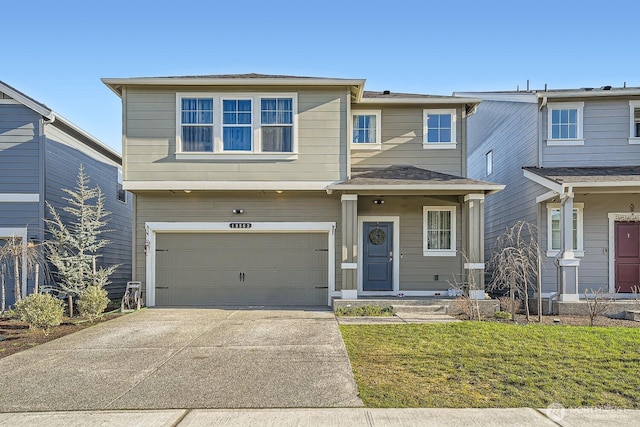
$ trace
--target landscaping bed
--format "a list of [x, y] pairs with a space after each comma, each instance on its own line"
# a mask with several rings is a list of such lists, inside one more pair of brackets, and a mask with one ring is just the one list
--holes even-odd
[[114, 313], [103, 316], [92, 323], [80, 318], [65, 318], [62, 324], [51, 328], [49, 334], [45, 335], [42, 331], [36, 330], [30, 330], [27, 323], [11, 319], [0, 319], [0, 358], [6, 357], [11, 355], [75, 332], [105, 321], [118, 317], [120, 314]]
[[[636, 373], [640, 360], [640, 329], [634, 327], [610, 327], [566, 326], [573, 319], [559, 317], [563, 325], [515, 324], [508, 322], [466, 322], [439, 324], [340, 326], [363, 403], [369, 407], [546, 407], [557, 402], [566, 407], [595, 407], [640, 408], [640, 376]], [[611, 324], [621, 322], [634, 326], [639, 322], [603, 318], [597, 319]], [[545, 322], [553, 322], [554, 317], [545, 317]]]

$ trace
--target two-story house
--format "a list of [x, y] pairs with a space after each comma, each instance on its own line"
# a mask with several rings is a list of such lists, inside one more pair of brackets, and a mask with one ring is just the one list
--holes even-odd
[[[131, 280], [131, 252], [132, 196], [122, 189], [121, 176], [121, 155], [47, 107], [5, 83], [0, 82], [0, 246], [9, 237], [19, 237], [25, 246], [32, 242], [41, 242], [47, 238], [44, 218], [51, 218], [46, 203], [53, 205], [64, 220], [69, 219], [62, 209], [67, 203], [68, 195], [62, 189], [74, 189], [77, 185], [77, 175], [81, 164], [89, 178], [91, 187], [99, 186], [104, 194], [105, 209], [110, 211], [108, 231], [102, 236], [111, 241], [97, 260], [97, 264], [121, 265], [111, 277], [112, 284], [107, 287], [111, 298], [122, 297], [127, 280]], [[28, 270], [23, 261], [22, 272], [21, 294], [25, 295], [32, 292], [36, 273]], [[7, 304], [14, 304], [14, 279], [11, 268], [5, 275]], [[44, 269], [38, 276], [39, 285], [51, 284], [50, 277]]]
[[[479, 104], [477, 98], [364, 92], [365, 80], [249, 74], [151, 78], [107, 78], [102, 81], [122, 99], [123, 125], [124, 188], [135, 193], [134, 276], [144, 283], [148, 306], [241, 305], [332, 305], [332, 298], [363, 298], [371, 296], [396, 296], [445, 295], [452, 280], [466, 280], [469, 273], [481, 279], [483, 272], [483, 213], [485, 196], [504, 186], [465, 178], [467, 118]], [[482, 296], [484, 290], [472, 290], [475, 297]]]
[[517, 220], [525, 220], [537, 225], [544, 262], [542, 277], [543, 292], [560, 301], [575, 301], [589, 289], [627, 294], [640, 284], [640, 216], [635, 212], [640, 206], [640, 88], [614, 88], [607, 86], [601, 88], [464, 94], [484, 99], [475, 114], [469, 121], [469, 176], [507, 184], [507, 188], [486, 202], [485, 253], [489, 258], [496, 237]]

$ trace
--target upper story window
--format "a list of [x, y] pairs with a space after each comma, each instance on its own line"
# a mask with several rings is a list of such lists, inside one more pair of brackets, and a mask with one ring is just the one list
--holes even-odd
[[121, 202], [126, 203], [127, 201], [126, 192], [123, 188], [123, 177], [122, 170], [121, 168], [117, 168], [117, 199]]
[[486, 176], [492, 175], [493, 171], [493, 152], [492, 150], [488, 152], [487, 152], [485, 156], [486, 174]]
[[194, 159], [215, 156], [220, 158], [236, 160], [248, 158], [255, 159], [295, 159], [297, 148], [296, 124], [297, 120], [297, 94], [252, 93], [224, 94], [192, 93], [178, 93], [176, 99], [177, 110], [176, 159]]
[[424, 135], [423, 148], [455, 148], [456, 144], [456, 109], [441, 109], [439, 110], [424, 110]]
[[181, 129], [182, 151], [189, 152], [213, 152], [213, 98], [208, 98], [186, 97], [181, 99], [181, 112], [180, 117]]
[[423, 206], [423, 256], [456, 256], [456, 206]]
[[584, 102], [577, 103], [548, 103], [548, 134], [547, 145], [581, 145], [584, 143], [583, 136], [583, 116]]
[[351, 140], [352, 148], [359, 149], [379, 149], [381, 145], [381, 111], [364, 111], [360, 110], [352, 112], [352, 138]]
[[629, 144], [640, 144], [640, 101], [629, 101], [630, 109], [630, 129]]
[[293, 98], [261, 98], [261, 124], [262, 150], [265, 152], [293, 152]]
[[222, 99], [223, 116], [222, 120], [223, 136], [223, 151], [233, 150], [244, 151], [252, 151], [252, 99]]

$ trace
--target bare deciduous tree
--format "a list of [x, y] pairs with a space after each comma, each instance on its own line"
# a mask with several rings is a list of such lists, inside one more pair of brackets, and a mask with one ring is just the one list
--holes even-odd
[[[508, 289], [511, 299], [515, 301], [516, 295], [524, 301], [527, 320], [530, 321], [530, 313], [528, 293], [529, 289], [536, 290], [538, 295], [538, 320], [541, 321], [542, 310], [541, 289], [541, 252], [538, 244], [537, 229], [534, 225], [524, 221], [519, 221], [499, 236], [496, 242], [496, 248], [489, 263], [493, 271], [489, 289], [494, 290]], [[512, 318], [515, 319], [515, 304], [512, 304], [511, 310]]]
[[22, 295], [21, 285], [24, 278], [20, 271], [23, 265], [26, 269], [26, 275], [28, 276], [30, 271], [37, 272], [41, 268], [46, 269], [46, 263], [43, 254], [42, 246], [46, 243], [37, 244], [32, 242], [24, 242], [22, 237], [14, 235], [6, 238], [0, 239], [0, 265], [2, 265], [1, 276], [2, 274], [1, 287], [2, 299], [1, 304], [3, 313], [6, 307], [6, 300], [5, 279], [7, 272], [13, 269], [14, 287], [14, 298], [16, 303], [27, 295]]
[[590, 320], [590, 326], [594, 326], [595, 320], [598, 316], [604, 315], [613, 303], [613, 299], [612, 295], [604, 293], [600, 287], [596, 290], [590, 289], [585, 290], [584, 294], [585, 296], [588, 313]]

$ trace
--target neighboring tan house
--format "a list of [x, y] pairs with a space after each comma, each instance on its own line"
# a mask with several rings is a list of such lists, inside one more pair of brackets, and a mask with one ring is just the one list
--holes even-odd
[[[249, 74], [152, 78], [107, 78], [102, 81], [122, 99], [123, 115], [124, 188], [136, 194], [134, 277], [144, 283], [148, 306], [249, 305], [332, 305], [332, 298], [361, 298], [386, 295], [424, 296], [446, 295], [451, 282], [467, 280], [469, 270], [480, 281], [483, 274], [483, 209], [485, 196], [504, 186], [465, 178], [467, 116], [477, 108], [477, 98], [365, 92], [363, 80]], [[483, 289], [472, 294], [483, 296]]]
[[[108, 232], [102, 235], [112, 242], [103, 249], [103, 256], [97, 259], [97, 264], [122, 264], [111, 277], [112, 284], [107, 287], [111, 298], [122, 297], [127, 280], [131, 280], [131, 252], [132, 196], [123, 190], [121, 184], [121, 155], [42, 104], [0, 81], [0, 245], [5, 237], [18, 236], [26, 246], [30, 242], [42, 242], [46, 237], [44, 219], [51, 217], [45, 203], [51, 204], [65, 218], [62, 207], [67, 206], [65, 189], [75, 189], [78, 172], [81, 163], [89, 178], [91, 187], [99, 186], [104, 194], [106, 210], [110, 211]], [[14, 284], [12, 275], [6, 274], [7, 304], [14, 304]], [[29, 271], [29, 277], [24, 276], [21, 293], [25, 294], [33, 289], [34, 273]], [[51, 284], [43, 271], [39, 276], [40, 286], [44, 283]]]
[[469, 121], [469, 176], [507, 184], [507, 189], [486, 201], [485, 254], [489, 258], [496, 237], [519, 219], [538, 225], [544, 265], [542, 277], [543, 292], [562, 301], [575, 301], [588, 290], [627, 294], [640, 283], [640, 216], [636, 212], [640, 207], [640, 88], [614, 88], [606, 86], [598, 89], [587, 88], [563, 90], [458, 94], [462, 96], [477, 96], [483, 100], [476, 113]]

